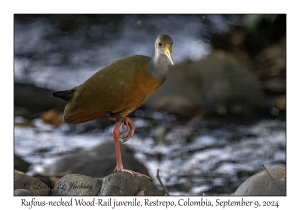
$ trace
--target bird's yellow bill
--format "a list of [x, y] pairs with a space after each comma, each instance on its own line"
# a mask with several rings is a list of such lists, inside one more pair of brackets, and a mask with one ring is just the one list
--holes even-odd
[[168, 44], [166, 44], [164, 48], [164, 53], [168, 58], [170, 61], [173, 66], [174, 64], [172, 56], [172, 47]]

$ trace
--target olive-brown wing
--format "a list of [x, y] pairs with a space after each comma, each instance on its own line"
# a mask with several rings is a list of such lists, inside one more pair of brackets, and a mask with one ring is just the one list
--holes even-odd
[[[145, 56], [133, 56], [121, 59], [107, 66], [93, 75], [81, 85], [77, 89], [67, 105], [65, 109], [65, 114], [64, 118], [67, 123], [78, 123], [85, 122], [96, 119], [106, 118], [108, 115], [113, 114], [117, 115], [116, 117], [127, 115], [127, 112], [131, 111], [141, 104], [141, 99], [139, 99], [138, 94], [144, 100], [146, 92], [136, 93], [140, 91], [139, 84], [144, 82], [137, 79], [137, 76], [145, 73], [148, 74], [147, 69], [147, 62], [149, 62], [150, 58]], [[135, 94], [135, 99], [131, 97]]]

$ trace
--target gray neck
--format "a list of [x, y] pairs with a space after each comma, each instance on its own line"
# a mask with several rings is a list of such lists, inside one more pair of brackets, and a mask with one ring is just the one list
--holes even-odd
[[167, 77], [168, 73], [168, 68], [167, 57], [164, 55], [158, 52], [156, 52], [154, 57], [151, 60], [149, 64], [149, 73], [160, 82], [163, 83]]

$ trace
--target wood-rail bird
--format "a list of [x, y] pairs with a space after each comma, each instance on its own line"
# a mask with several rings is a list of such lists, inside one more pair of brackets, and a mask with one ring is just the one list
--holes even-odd
[[157, 37], [155, 44], [155, 53], [153, 58], [141, 55], [134, 55], [120, 59], [101, 69], [80, 85], [70, 90], [54, 92], [53, 96], [60, 98], [67, 101], [64, 111], [64, 122], [72, 124], [81, 123], [97, 119], [111, 120], [116, 122], [112, 132], [114, 140], [117, 164], [114, 172], [127, 172], [133, 175], [144, 176], [150, 179], [148, 176], [131, 170], [124, 169], [123, 167], [119, 143], [120, 133], [119, 128], [126, 126], [126, 132], [122, 138], [124, 143], [134, 135], [135, 127], [128, 115], [135, 110], [151, 95], [161, 86], [167, 77], [168, 71], [168, 67], [167, 58], [173, 66], [172, 51], [172, 38], [168, 35], [162, 34]]

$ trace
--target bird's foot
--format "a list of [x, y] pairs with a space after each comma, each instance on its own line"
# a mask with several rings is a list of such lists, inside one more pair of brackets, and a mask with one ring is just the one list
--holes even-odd
[[131, 120], [129, 119], [131, 118], [126, 117], [121, 121], [122, 125], [122, 128], [124, 131], [125, 127], [124, 127], [125, 125], [127, 129], [125, 134], [121, 137], [123, 141], [124, 144], [127, 141], [134, 135], [135, 127]]
[[151, 181], [152, 179], [148, 176], [144, 174], [130, 170], [124, 169], [125, 168], [117, 169], [117, 167], [114, 171], [115, 173], [118, 172], [125, 172], [131, 174], [134, 178], [134, 175], [138, 176], [145, 177]]

